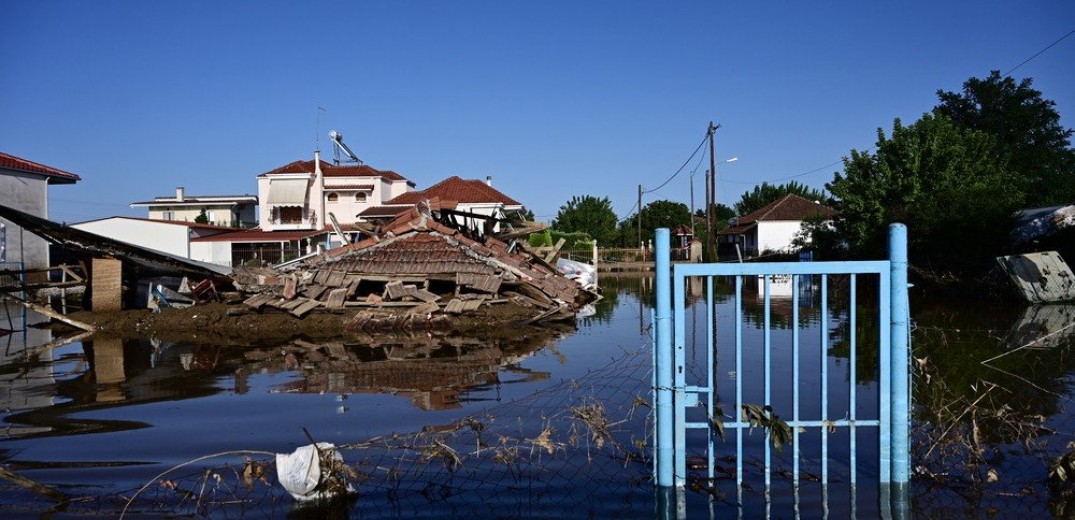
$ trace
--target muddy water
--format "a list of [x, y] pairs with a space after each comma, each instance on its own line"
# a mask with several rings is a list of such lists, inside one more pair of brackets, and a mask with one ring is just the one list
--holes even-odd
[[[503, 414], [490, 430], [503, 435], [509, 423], [533, 441], [558, 407], [592, 397], [611, 410], [648, 395], [649, 374], [636, 370], [650, 361], [639, 349], [648, 342], [652, 296], [652, 278], [609, 278], [603, 281], [605, 297], [594, 316], [580, 319], [576, 328], [482, 343], [466, 339], [392, 338], [377, 344], [357, 344], [346, 338], [313, 344], [296, 341], [270, 347], [250, 348], [100, 337], [47, 349], [39, 347], [55, 340], [49, 331], [22, 326], [24, 317], [17, 308], [0, 317], [18, 331], [0, 337], [0, 407], [5, 415], [0, 436], [0, 462], [9, 469], [72, 496], [126, 496], [171, 467], [206, 455], [233, 450], [288, 452], [309, 442], [305, 431], [318, 440], [343, 445], [372, 438], [442, 428], [469, 416]], [[1069, 353], [1074, 310], [1068, 307], [1026, 308], [1019, 305], [987, 306], [933, 302], [913, 295], [914, 346], [920, 377], [916, 378], [915, 511], [924, 516], [1044, 516], [1068, 504], [1062, 490], [1049, 493], [1044, 477], [1049, 461], [1075, 440], [1075, 419], [1070, 410], [1075, 357]], [[410, 495], [376, 485], [341, 514], [356, 516], [463, 517], [491, 511], [502, 516], [650, 516], [655, 506], [646, 464], [625, 458], [602, 467], [591, 451], [570, 449], [566, 440], [555, 456], [505, 477], [474, 471], [466, 485], [422, 484]], [[756, 482], [764, 437], [754, 433], [746, 438], [748, 489], [740, 496], [728, 488], [734, 441], [722, 443], [712, 510], [719, 514], [788, 517], [798, 501], [800, 517], [873, 517], [881, 510], [868, 484], [876, 477], [876, 463], [860, 462], [857, 490], [848, 490], [846, 463], [832, 465], [833, 484], [823, 491], [808, 481], [797, 495], [780, 472], [770, 495]], [[862, 417], [875, 413], [875, 360], [868, 342], [860, 344], [854, 384], [850, 383], [849, 358], [839, 331], [847, 310], [834, 301], [829, 326], [832, 340], [823, 353], [818, 341], [804, 340], [804, 355], [827, 366], [835, 381], [830, 408], [855, 393]], [[763, 367], [748, 363], [739, 374], [724, 353], [717, 357], [718, 394], [725, 410], [734, 409], [734, 382], [741, 377], [749, 399], [758, 400]], [[0, 481], [0, 515], [36, 514], [54, 507], [39, 495]], [[773, 409], [789, 409], [789, 357], [779, 351], [773, 358]], [[799, 313], [803, 337], [820, 336], [820, 313], [808, 297]], [[776, 339], [789, 333], [789, 303], [778, 299], [770, 311]], [[114, 516], [124, 502], [100, 500], [91, 506], [71, 507], [81, 515]], [[764, 310], [756, 300], [746, 305], [748, 342], [757, 340]], [[687, 492], [689, 517], [709, 516], [711, 494]], [[225, 509], [232, 516], [283, 516], [291, 505], [283, 498], [256, 512]], [[694, 331], [704, 326], [706, 295], [700, 291], [687, 304]], [[687, 349], [692, 377], [703, 375], [704, 342], [690, 341]], [[876, 438], [866, 428], [859, 434], [860, 461], [875, 455]], [[717, 317], [730, 315], [729, 288], [718, 285], [715, 296]], [[648, 439], [647, 424], [629, 423], [636, 431], [615, 432], [628, 438]], [[820, 455], [805, 446], [819, 441], [804, 434], [804, 464], [816, 463]], [[190, 504], [171, 504], [155, 513], [198, 513]], [[831, 459], [846, 455], [845, 443], [833, 443]], [[786, 470], [788, 450], [774, 460]], [[807, 385], [821, 384], [814, 376], [804, 376]], [[719, 343], [729, 329], [718, 325]], [[868, 301], [859, 316], [869, 316]]]

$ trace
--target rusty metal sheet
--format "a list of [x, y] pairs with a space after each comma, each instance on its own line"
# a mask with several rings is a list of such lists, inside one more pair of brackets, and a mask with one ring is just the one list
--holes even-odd
[[1002, 270], [1006, 272], [1027, 301], [1034, 303], [1048, 303], [1068, 301], [1075, 301], [1075, 275], [1060, 255], [1054, 251], [997, 257], [997, 261]]

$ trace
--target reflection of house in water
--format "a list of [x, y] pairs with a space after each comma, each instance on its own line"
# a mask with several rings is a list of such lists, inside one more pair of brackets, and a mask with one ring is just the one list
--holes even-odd
[[303, 378], [276, 388], [283, 392], [321, 393], [326, 392], [342, 394], [361, 393], [391, 393], [409, 397], [414, 405], [424, 410], [439, 410], [457, 408], [462, 394], [479, 387], [501, 383], [500, 372], [504, 370], [520, 375], [520, 382], [541, 381], [551, 376], [546, 372], [534, 372], [515, 366], [541, 348], [551, 339], [549, 333], [536, 333], [512, 338], [511, 343], [477, 339], [457, 338], [374, 345], [345, 345], [342, 341], [319, 344], [297, 344], [284, 349], [287, 353], [282, 356], [262, 351], [247, 351], [247, 358], [252, 361], [237, 372], [237, 388], [245, 387], [245, 375], [264, 370], [286, 370], [299, 367]]
[[[4, 410], [5, 415], [53, 405], [55, 401], [54, 395], [45, 389], [56, 383], [51, 366], [52, 350], [45, 350], [37, 356], [43, 363], [13, 367], [14, 363], [23, 363], [36, 347], [48, 343], [52, 338], [52, 331], [34, 326], [48, 322], [48, 318], [11, 302], [0, 302], [0, 353], [0, 396], [0, 410]], [[0, 438], [20, 436], [49, 430], [46, 428], [7, 423], [0, 431]]]

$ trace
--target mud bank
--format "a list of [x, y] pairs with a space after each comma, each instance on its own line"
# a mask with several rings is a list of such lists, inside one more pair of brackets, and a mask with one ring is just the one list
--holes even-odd
[[[320, 311], [298, 318], [288, 313], [270, 309], [256, 311], [239, 304], [212, 303], [178, 309], [172, 308], [156, 313], [146, 310], [131, 310], [109, 313], [96, 313], [81, 311], [69, 314], [72, 318], [95, 326], [102, 335], [136, 338], [150, 337], [163, 340], [230, 345], [267, 345], [296, 339], [325, 340], [346, 337], [359, 341], [379, 341], [387, 337], [428, 336], [464, 336], [480, 338], [508, 338], [518, 334], [523, 329], [553, 329], [564, 332], [575, 328], [572, 322], [540, 325], [526, 325], [526, 320], [534, 314], [532, 309], [509, 303], [484, 307], [475, 312], [449, 317], [442, 315], [410, 315], [403, 313], [346, 310]], [[56, 323], [54, 328], [67, 330], [69, 325]]]

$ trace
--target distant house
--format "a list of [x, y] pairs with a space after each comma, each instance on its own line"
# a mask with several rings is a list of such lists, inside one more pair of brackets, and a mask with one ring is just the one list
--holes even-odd
[[194, 222], [204, 212], [207, 218], [207, 224], [223, 227], [240, 228], [255, 227], [256, 223], [255, 210], [258, 204], [258, 197], [251, 195], [186, 195], [184, 187], [177, 187], [175, 196], [161, 196], [149, 201], [131, 203], [130, 207], [147, 207], [149, 219], [188, 222]]
[[116, 216], [72, 224], [71, 227], [134, 245], [192, 260], [230, 266], [232, 261], [230, 248], [225, 251], [215, 250], [210, 242], [197, 242], [199, 238], [208, 237], [235, 232], [234, 228], [179, 221]]
[[[39, 217], [48, 219], [48, 185], [73, 184], [82, 179], [77, 174], [0, 152], [0, 204]], [[23, 269], [33, 269], [46, 268], [50, 266], [48, 241], [28, 232], [4, 219], [0, 218], [0, 262], [20, 262]]]
[[360, 213], [414, 189], [414, 183], [397, 173], [389, 170], [378, 170], [363, 164], [333, 164], [321, 160], [316, 152], [314, 160], [293, 162], [258, 175], [258, 200], [260, 204], [257, 227], [246, 230], [192, 237], [190, 250], [203, 252], [215, 263], [223, 263], [222, 259], [229, 258], [232, 266], [247, 263], [280, 263], [314, 252], [319, 248], [328, 249], [343, 244], [334, 230], [334, 223], [351, 243], [362, 234], [356, 224], [361, 222]]
[[316, 153], [314, 161], [296, 161], [257, 176], [259, 200], [263, 201], [258, 227], [265, 232], [282, 231], [321, 230], [330, 225], [329, 213], [341, 224], [352, 224], [361, 220], [358, 215], [369, 208], [381, 205], [414, 189], [414, 183], [395, 172], [388, 170], [378, 170], [363, 164], [337, 165], [322, 161]]
[[[424, 190], [405, 193], [390, 200], [382, 206], [371, 208], [360, 214], [361, 218], [373, 220], [378, 219], [391, 219], [399, 214], [412, 208], [423, 200], [438, 199], [442, 208], [448, 208], [452, 219], [457, 226], [483, 233], [486, 220], [480, 217], [491, 217], [502, 220], [523, 211], [524, 207], [521, 203], [492, 187], [492, 177], [487, 177], [485, 181], [463, 179], [457, 176], [452, 176]], [[491, 227], [493, 232], [501, 232], [501, 225], [495, 222]]]
[[781, 253], [792, 252], [796, 249], [792, 242], [803, 229], [803, 224], [807, 219], [819, 217], [829, 219], [836, 214], [835, 210], [816, 201], [811, 201], [794, 194], [787, 194], [782, 198], [746, 215], [733, 219], [728, 227], [717, 233], [719, 251], [722, 257], [735, 255], [735, 245], [739, 246], [740, 253], [744, 256], [757, 256], [767, 252]]

